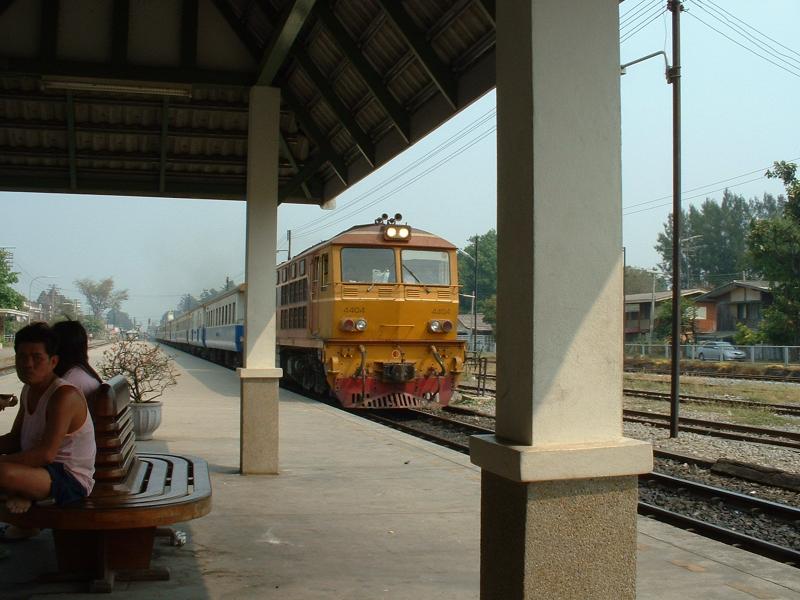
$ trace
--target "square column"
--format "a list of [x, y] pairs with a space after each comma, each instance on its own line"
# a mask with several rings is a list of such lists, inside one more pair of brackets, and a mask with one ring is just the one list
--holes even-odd
[[618, 0], [524, 0], [497, 3], [498, 205], [498, 343], [496, 436], [478, 436], [471, 440], [471, 460], [482, 468], [481, 598], [510, 600], [540, 598], [633, 598], [635, 594], [635, 558], [637, 475], [652, 468], [651, 445], [622, 437], [622, 254]]
[[242, 474], [278, 474], [278, 381], [283, 373], [275, 365], [276, 299], [276, 277], [275, 272], [277, 235], [279, 126], [280, 112], [280, 89], [262, 86], [251, 88], [249, 106], [247, 184], [246, 265], [246, 306], [244, 352], [244, 368], [239, 369], [241, 396], [240, 468]]

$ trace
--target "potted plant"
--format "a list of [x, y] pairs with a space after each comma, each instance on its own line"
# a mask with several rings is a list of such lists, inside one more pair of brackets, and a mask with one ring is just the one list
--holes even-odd
[[98, 367], [98, 372], [105, 380], [119, 374], [125, 376], [130, 386], [131, 405], [135, 435], [138, 440], [150, 440], [161, 421], [162, 404], [158, 399], [168, 387], [176, 385], [178, 373], [175, 368], [173, 359], [156, 346], [147, 343], [129, 340], [123, 340], [116, 343], [103, 353], [103, 357]]

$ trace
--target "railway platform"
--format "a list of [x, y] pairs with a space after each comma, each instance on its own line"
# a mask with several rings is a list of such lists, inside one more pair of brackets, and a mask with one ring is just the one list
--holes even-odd
[[[179, 368], [179, 384], [165, 394], [163, 421], [152, 442], [137, 442], [141, 452], [170, 452], [201, 456], [207, 460], [212, 474], [213, 508], [208, 516], [179, 527], [189, 535], [184, 547], [167, 546], [164, 540], [157, 541], [154, 562], [171, 570], [170, 582], [117, 582], [113, 596], [123, 599], [215, 599], [220, 598], [465, 600], [479, 598], [480, 472], [465, 456], [281, 390], [280, 413], [280, 476], [239, 476], [239, 379], [234, 372], [173, 350]], [[800, 599], [800, 570], [643, 518], [639, 519], [637, 590], [639, 600]], [[31, 582], [55, 567], [50, 534], [46, 531], [36, 538], [6, 546], [12, 555], [0, 560], [0, 598], [83, 598], [81, 584]], [[20, 390], [15, 375], [0, 376], [0, 393]], [[0, 433], [9, 429], [13, 415], [0, 412]]]

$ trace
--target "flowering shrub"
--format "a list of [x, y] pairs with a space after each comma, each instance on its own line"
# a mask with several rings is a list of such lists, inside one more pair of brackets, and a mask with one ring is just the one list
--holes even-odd
[[147, 343], [128, 340], [123, 340], [116, 343], [103, 353], [103, 357], [98, 366], [98, 373], [105, 379], [109, 379], [114, 376], [120, 374], [126, 377], [130, 386], [131, 402], [138, 403], [153, 402], [162, 395], [168, 387], [178, 384], [176, 379], [179, 374], [175, 368], [173, 359], [156, 346]]

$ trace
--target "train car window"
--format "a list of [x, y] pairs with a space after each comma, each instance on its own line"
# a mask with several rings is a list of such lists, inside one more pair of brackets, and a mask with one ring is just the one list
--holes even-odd
[[299, 268], [298, 266], [300, 276], [304, 276], [306, 273], [306, 261], [307, 260], [303, 259], [299, 262]]
[[402, 277], [404, 283], [414, 284], [449, 285], [450, 281], [450, 265], [449, 254], [444, 251], [434, 251], [405, 249], [401, 251]]
[[329, 280], [329, 265], [328, 254], [321, 256], [321, 263], [320, 267], [321, 271], [321, 288], [327, 287]]
[[370, 248], [358, 247], [356, 248], [345, 248], [341, 249], [342, 273], [342, 281], [350, 283], [396, 283], [395, 254], [393, 248]]

